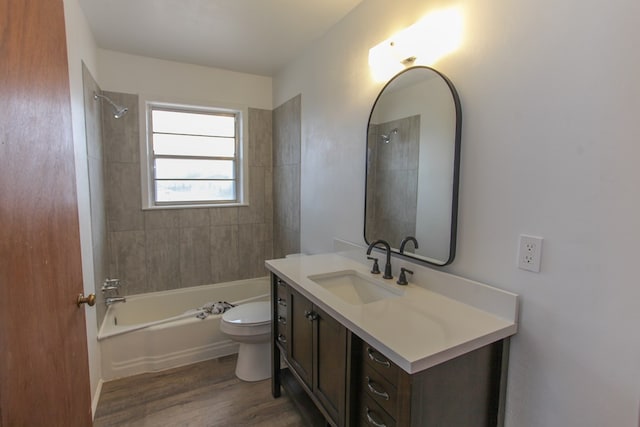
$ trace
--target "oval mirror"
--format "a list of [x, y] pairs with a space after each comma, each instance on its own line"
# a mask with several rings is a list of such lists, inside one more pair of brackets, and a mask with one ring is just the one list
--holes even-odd
[[455, 255], [456, 240], [461, 120], [460, 102], [454, 86], [446, 76], [430, 67], [416, 66], [407, 69], [396, 75], [385, 85], [375, 101], [368, 121], [364, 236], [367, 244], [379, 239], [389, 242], [393, 252], [427, 263], [442, 266], [452, 262]]

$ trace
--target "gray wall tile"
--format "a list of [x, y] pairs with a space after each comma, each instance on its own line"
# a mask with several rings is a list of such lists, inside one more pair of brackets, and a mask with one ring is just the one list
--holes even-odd
[[239, 207], [227, 207], [223, 208], [209, 208], [210, 222], [210, 226], [223, 225], [238, 224], [238, 215]]
[[215, 283], [235, 280], [239, 280], [239, 262], [240, 254], [238, 250], [238, 224], [228, 225], [213, 226], [210, 228], [211, 258], [211, 274], [212, 282]]
[[132, 163], [139, 164], [140, 158], [139, 131], [138, 96], [136, 95], [105, 91], [102, 94], [108, 97], [115, 103], [119, 105], [126, 106], [129, 110], [126, 115], [118, 119], [114, 119], [112, 107], [105, 102], [107, 101], [102, 101], [103, 110], [102, 121], [105, 142], [105, 154], [108, 162]]
[[180, 276], [180, 229], [161, 229], [159, 230], [145, 230], [145, 251], [146, 257], [147, 279], [152, 290], [160, 290], [175, 289], [181, 287]]
[[272, 111], [268, 110], [249, 108], [249, 133], [250, 137], [249, 146], [249, 162], [250, 166], [259, 166], [271, 168], [272, 162], [272, 145], [271, 141], [272, 137]]
[[147, 280], [145, 231], [126, 231], [122, 232], [109, 232], [110, 260], [109, 276], [113, 278], [118, 278], [122, 280], [122, 288], [124, 294], [134, 294], [143, 293], [149, 291], [149, 284]]
[[300, 153], [301, 141], [300, 126], [301, 114], [301, 96], [298, 95], [275, 109], [273, 115], [273, 169], [272, 173], [273, 187], [273, 220], [274, 224], [273, 241], [273, 257], [281, 257], [289, 253], [299, 252], [300, 248]]
[[254, 166], [250, 168], [250, 183], [249, 206], [238, 207], [238, 223], [245, 224], [261, 223], [265, 221], [265, 183], [265, 168]]
[[273, 115], [273, 148], [274, 152], [273, 159], [273, 163], [274, 167], [282, 165], [299, 164], [301, 155], [301, 147], [300, 143], [301, 139], [301, 95], [298, 95], [275, 109]]
[[167, 209], [165, 210], [148, 210], [144, 211], [144, 226], [145, 230], [170, 229], [175, 229], [179, 228], [181, 221], [180, 214], [181, 216], [180, 210], [172, 209]]
[[180, 228], [180, 270], [181, 286], [184, 287], [202, 285], [210, 283], [210, 278], [211, 264], [209, 226], [203, 227]]
[[210, 216], [208, 208], [200, 208], [198, 209], [194, 208], [192, 209], [183, 209], [179, 210], [179, 223], [180, 227], [200, 227], [209, 226], [210, 222]]
[[144, 226], [143, 214], [141, 207], [140, 168], [138, 164], [130, 163], [107, 163], [107, 192], [107, 208], [108, 230], [113, 231], [142, 230]]

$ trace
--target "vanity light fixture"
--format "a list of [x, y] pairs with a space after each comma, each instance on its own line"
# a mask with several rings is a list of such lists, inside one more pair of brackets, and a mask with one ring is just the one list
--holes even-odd
[[416, 23], [408, 27], [370, 49], [369, 54], [369, 63], [375, 81], [385, 81], [405, 68], [414, 65], [431, 65], [442, 57], [458, 49], [462, 42], [462, 11], [458, 8], [450, 8], [430, 13]]

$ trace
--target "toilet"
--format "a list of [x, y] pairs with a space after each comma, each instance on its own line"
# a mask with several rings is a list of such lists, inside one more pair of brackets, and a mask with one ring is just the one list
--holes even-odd
[[269, 301], [260, 301], [241, 304], [225, 312], [222, 316], [219, 329], [233, 340], [239, 343], [238, 355], [235, 373], [238, 378], [245, 381], [257, 381], [266, 379], [271, 376], [271, 348], [270, 344], [271, 330], [271, 307]]

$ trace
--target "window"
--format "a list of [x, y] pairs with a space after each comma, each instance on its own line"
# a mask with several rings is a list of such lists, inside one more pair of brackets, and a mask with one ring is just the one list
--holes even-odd
[[147, 103], [146, 167], [147, 183], [143, 196], [145, 208], [241, 204], [243, 195], [242, 158], [242, 111], [233, 110], [169, 105], [156, 103]]

